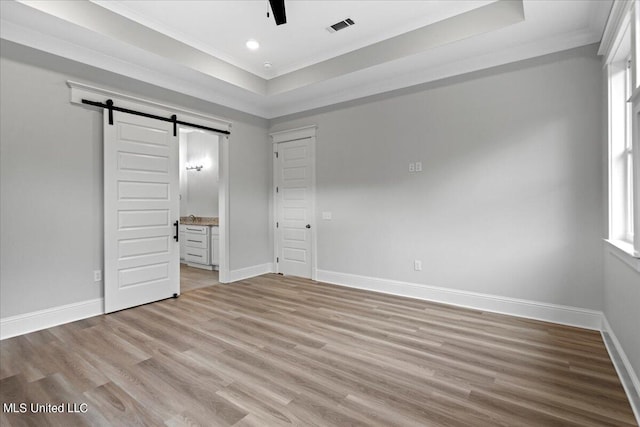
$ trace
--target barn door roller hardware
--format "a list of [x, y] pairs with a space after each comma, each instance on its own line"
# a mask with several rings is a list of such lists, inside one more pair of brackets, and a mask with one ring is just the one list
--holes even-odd
[[174, 136], [177, 136], [177, 125], [182, 125], [200, 129], [208, 130], [223, 134], [229, 135], [231, 133], [226, 130], [222, 130], [196, 124], [178, 120], [175, 114], [168, 118], [166, 117], [156, 115], [133, 110], [115, 106], [113, 100], [109, 99], [104, 103], [82, 99], [83, 104], [95, 106], [107, 109], [109, 117], [109, 124], [113, 126], [113, 111], [118, 111], [126, 113], [145, 117], [167, 122], [173, 123], [173, 132]]

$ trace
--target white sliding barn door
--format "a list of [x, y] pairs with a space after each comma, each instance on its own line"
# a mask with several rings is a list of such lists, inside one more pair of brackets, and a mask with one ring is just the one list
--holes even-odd
[[104, 278], [105, 290], [105, 312], [111, 312], [171, 297], [179, 292], [179, 244], [174, 237], [177, 233], [175, 222], [179, 220], [179, 177], [178, 140], [173, 134], [173, 124], [148, 118], [115, 111], [113, 113], [113, 126], [108, 123], [108, 110], [104, 111], [104, 160], [105, 270]]

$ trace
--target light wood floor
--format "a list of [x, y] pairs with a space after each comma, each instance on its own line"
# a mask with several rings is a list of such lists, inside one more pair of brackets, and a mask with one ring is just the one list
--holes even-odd
[[38, 425], [129, 425], [340, 426], [626, 426], [635, 425], [631, 409], [598, 332], [590, 331], [345, 288], [274, 275], [267, 275], [230, 285], [216, 285], [184, 293], [180, 297], [1, 341], [0, 390], [2, 402], [88, 403], [86, 414], [0, 414], [0, 426]]
[[188, 266], [187, 264], [180, 264], [180, 274], [181, 278], [180, 289], [182, 293], [205, 287], [217, 284], [219, 284], [218, 280], [219, 276], [218, 271], [211, 271]]

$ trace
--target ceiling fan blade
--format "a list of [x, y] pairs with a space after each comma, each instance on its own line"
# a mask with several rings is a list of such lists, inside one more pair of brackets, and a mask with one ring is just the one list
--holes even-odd
[[277, 25], [285, 24], [287, 22], [286, 17], [285, 7], [284, 0], [269, 0], [270, 5], [273, 13], [276, 24]]

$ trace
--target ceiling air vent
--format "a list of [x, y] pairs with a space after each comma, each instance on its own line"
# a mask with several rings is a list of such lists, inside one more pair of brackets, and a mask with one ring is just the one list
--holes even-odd
[[327, 27], [327, 31], [331, 33], [333, 33], [341, 30], [350, 26], [354, 25], [356, 23], [350, 18], [348, 18], [344, 20], [334, 24], [329, 27]]

